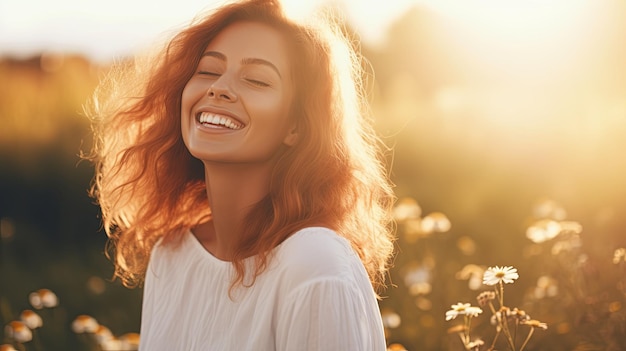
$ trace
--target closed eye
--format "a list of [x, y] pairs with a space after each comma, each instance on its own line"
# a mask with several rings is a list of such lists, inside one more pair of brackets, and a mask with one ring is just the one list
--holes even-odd
[[198, 71], [197, 74], [202, 75], [204, 75], [214, 77], [219, 77], [220, 75], [219, 73], [208, 71]]
[[252, 84], [261, 87], [268, 87], [271, 85], [267, 83], [262, 81], [251, 79], [247, 79], [245, 80]]

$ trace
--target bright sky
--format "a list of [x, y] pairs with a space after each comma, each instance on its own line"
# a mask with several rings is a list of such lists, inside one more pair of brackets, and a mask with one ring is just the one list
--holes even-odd
[[[0, 54], [29, 55], [45, 50], [78, 52], [100, 60], [107, 60], [117, 55], [124, 55], [140, 47], [154, 43], [159, 37], [184, 25], [201, 11], [211, 9], [225, 0], [181, 0], [162, 2], [151, 0], [0, 0]], [[381, 40], [388, 25], [404, 11], [419, 0], [391, 0], [383, 1], [361, 0], [338, 0], [339, 5], [346, 9], [346, 17], [361, 34], [364, 40], [374, 42]], [[327, 0], [283, 0], [285, 9], [294, 16], [305, 16]]]
[[[0, 56], [5, 54], [28, 56], [44, 51], [69, 52], [85, 54], [94, 59], [107, 61], [117, 56], [127, 55], [138, 49], [149, 46], [186, 24], [202, 11], [211, 9], [228, 0], [177, 0], [157, 3], [152, 0], [0, 0]], [[389, 25], [414, 4], [425, 6], [447, 17], [460, 26], [457, 30], [472, 32], [505, 45], [512, 42], [559, 42], [561, 37], [569, 37], [584, 30], [585, 26], [582, 21], [590, 11], [591, 4], [598, 3], [591, 0], [386, 0], [282, 0], [285, 8], [293, 17], [306, 16], [319, 6], [330, 3], [338, 4], [348, 21], [368, 45], [382, 42]]]

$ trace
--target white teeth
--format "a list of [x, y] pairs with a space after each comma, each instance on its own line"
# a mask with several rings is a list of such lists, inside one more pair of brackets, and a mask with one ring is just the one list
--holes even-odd
[[236, 121], [226, 116], [222, 116], [206, 112], [201, 112], [198, 119], [200, 123], [205, 124], [220, 125], [226, 127], [230, 129], [237, 130], [243, 128], [243, 125]]

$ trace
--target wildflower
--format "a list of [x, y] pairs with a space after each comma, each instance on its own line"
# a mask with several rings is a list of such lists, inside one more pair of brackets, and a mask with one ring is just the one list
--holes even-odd
[[389, 309], [383, 309], [381, 312], [382, 321], [385, 328], [397, 328], [401, 323], [401, 318], [398, 314], [393, 311]]
[[526, 320], [521, 322], [522, 324], [530, 326], [534, 328], [539, 328], [545, 330], [547, 329], [547, 324], [545, 323], [543, 323], [537, 320], [529, 319], [531, 320]]
[[561, 233], [578, 234], [582, 233], [582, 226], [580, 223], [573, 221], [562, 221], [559, 223], [561, 227]]
[[500, 324], [498, 322], [499, 320], [500, 322], [502, 313], [498, 311], [490, 317], [490, 324], [492, 325], [496, 325]]
[[39, 295], [37, 292], [34, 292], [29, 294], [29, 301], [33, 308], [38, 309], [38, 310], [43, 308], [43, 304]]
[[498, 311], [491, 316], [490, 320], [490, 324], [500, 326], [500, 322], [503, 320], [503, 316], [508, 316], [510, 312], [509, 308], [505, 306], [502, 306], [499, 311]]
[[399, 200], [397, 204], [393, 210], [394, 218], [398, 221], [403, 221], [409, 219], [416, 219], [420, 218], [421, 214], [421, 208], [415, 200], [411, 198], [404, 198]]
[[119, 338], [121, 342], [122, 349], [125, 350], [137, 350], [139, 346], [140, 339], [140, 335], [137, 333], [128, 333], [123, 335]]
[[472, 306], [467, 308], [466, 307], [465, 314], [471, 317], [476, 317], [481, 313], [483, 312], [482, 309]]
[[403, 345], [396, 343], [392, 344], [391, 344], [387, 347], [387, 351], [407, 351], [405, 347]]
[[504, 266], [502, 267], [497, 266], [493, 267], [489, 267], [485, 272], [483, 276], [483, 284], [488, 285], [495, 285], [499, 283], [513, 283], [515, 279], [519, 278], [517, 271], [517, 269], [510, 266]]
[[494, 300], [496, 296], [495, 292], [491, 291], [485, 291], [480, 294], [477, 297], [478, 304], [483, 307], [487, 305], [490, 301]]
[[526, 236], [532, 241], [536, 243], [541, 243], [552, 239], [560, 234], [562, 230], [561, 224], [555, 220], [547, 219], [542, 220], [538, 221], [529, 227], [526, 232]]
[[86, 315], [78, 315], [72, 323], [72, 329], [76, 334], [85, 333], [95, 333], [98, 329], [99, 324], [93, 317]]
[[99, 324], [94, 332], [94, 335], [99, 344], [102, 344], [112, 339], [114, 339], [114, 335], [112, 333], [110, 329], [105, 326]]
[[477, 339], [473, 341], [466, 344], [465, 346], [467, 350], [478, 349], [479, 347], [484, 345], [484, 341], [480, 340], [481, 339]]
[[35, 309], [50, 308], [56, 307], [58, 304], [58, 300], [57, 296], [53, 292], [48, 289], [40, 289], [36, 291], [29, 294], [29, 301]]
[[43, 322], [41, 317], [36, 313], [31, 310], [24, 310], [20, 315], [20, 319], [26, 326], [32, 330], [42, 326]]
[[622, 261], [626, 261], [626, 248], [619, 248], [615, 250], [613, 259], [613, 263], [616, 264], [617, 264]]
[[473, 275], [478, 275], [482, 276], [484, 272], [484, 268], [480, 266], [473, 264], [467, 264], [459, 271], [455, 274], [456, 279], [460, 280], [464, 280], [468, 279]]
[[456, 304], [451, 306], [452, 309], [446, 312], [446, 319], [447, 321], [453, 319], [455, 319], [458, 315], [464, 313], [465, 309], [471, 306], [469, 303], [458, 303]]
[[523, 323], [529, 320], [530, 320], [530, 316], [523, 310], [516, 308], [512, 309], [514, 310], [507, 310], [507, 317], [510, 319], [516, 319], [518, 322]]
[[58, 304], [58, 297], [51, 291], [47, 289], [40, 289], [39, 292], [43, 306], [47, 308], [52, 308], [57, 306]]
[[110, 339], [106, 340], [99, 343], [101, 350], [106, 351], [115, 351], [124, 350], [122, 343], [119, 339], [113, 337]]
[[455, 278], [459, 280], [468, 280], [468, 287], [472, 290], [478, 290], [482, 285], [482, 277], [484, 273], [485, 269], [484, 268], [474, 264], [468, 264], [455, 274]]
[[421, 227], [423, 231], [428, 233], [435, 232], [440, 232], [440, 233], [449, 231], [451, 227], [451, 224], [449, 220], [446, 215], [440, 212], [434, 212], [424, 217], [421, 222]]
[[10, 344], [3, 344], [1, 345], [0, 346], [0, 351], [18, 351]]
[[458, 303], [451, 306], [452, 309], [446, 312], [446, 320], [448, 321], [455, 318], [461, 314], [466, 315], [472, 317], [478, 316], [478, 314], [482, 313], [482, 309], [472, 306], [468, 303]]
[[408, 264], [406, 270], [404, 274], [404, 282], [409, 289], [409, 292], [413, 295], [425, 295], [431, 292], [431, 286], [430, 282], [431, 278], [431, 273], [429, 268], [425, 265], [421, 265], [416, 262], [411, 262], [413, 263]]
[[22, 343], [27, 342], [32, 340], [32, 331], [28, 328], [26, 324], [20, 321], [13, 321], [5, 326], [5, 335], [11, 338], [17, 342]]

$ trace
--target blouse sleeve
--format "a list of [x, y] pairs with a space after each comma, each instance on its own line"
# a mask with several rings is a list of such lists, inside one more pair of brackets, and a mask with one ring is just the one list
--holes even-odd
[[382, 351], [386, 349], [382, 324], [378, 307], [373, 291], [364, 291], [353, 281], [336, 278], [327, 278], [309, 282], [288, 294], [283, 302], [281, 311], [276, 328], [276, 351], [290, 351], [294, 350], [313, 351], [353, 350], [358, 351]]

